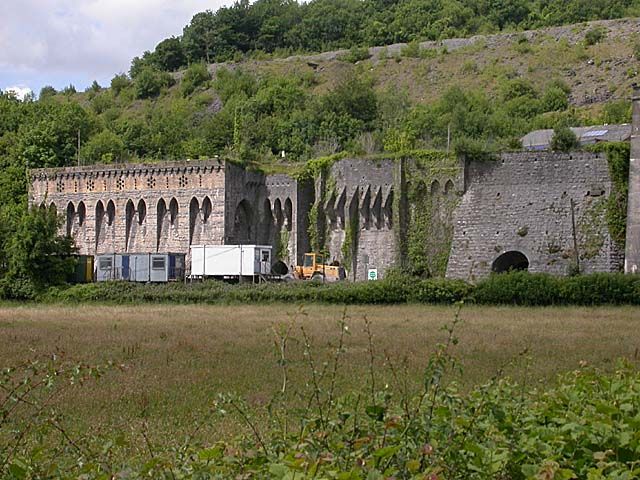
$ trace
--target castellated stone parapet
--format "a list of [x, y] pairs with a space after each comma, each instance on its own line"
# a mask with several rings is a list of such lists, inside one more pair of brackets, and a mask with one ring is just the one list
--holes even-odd
[[65, 219], [65, 231], [74, 237], [80, 254], [96, 254], [118, 252], [165, 252], [188, 253], [188, 246], [192, 243], [222, 244], [224, 238], [225, 216], [225, 181], [227, 166], [223, 161], [214, 160], [201, 162], [182, 162], [155, 164], [136, 164], [121, 166], [100, 166], [34, 170], [30, 172], [31, 178], [30, 203], [38, 205], [53, 206]]
[[206, 160], [164, 163], [97, 166], [31, 170], [29, 196], [30, 204], [54, 208], [63, 218], [63, 233], [73, 236], [80, 254], [172, 252], [189, 255], [190, 245], [203, 244], [257, 244], [273, 246], [280, 259], [288, 265], [298, 263], [309, 247], [306, 228], [308, 211], [314, 189], [286, 175], [270, 175], [249, 171], [233, 163], [220, 160]]

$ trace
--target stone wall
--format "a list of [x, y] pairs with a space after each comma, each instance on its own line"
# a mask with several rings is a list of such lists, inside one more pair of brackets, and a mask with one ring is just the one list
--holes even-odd
[[[323, 205], [319, 205], [324, 225], [324, 242], [331, 261], [337, 261], [346, 267], [349, 279], [366, 280], [368, 268], [377, 268], [379, 277], [383, 276], [385, 271], [395, 263], [396, 255], [396, 240], [393, 228], [394, 166], [395, 160], [380, 160], [346, 159], [335, 163], [322, 180], [325, 191]], [[320, 195], [316, 195], [316, 201], [320, 201]]]
[[404, 167], [401, 209], [406, 209], [406, 214], [402, 215], [402, 222], [400, 235], [404, 240], [402, 256], [404, 268], [415, 275], [442, 277], [446, 271], [453, 239], [453, 215], [460, 202], [460, 198], [464, 190], [464, 164], [454, 157], [447, 155], [439, 155], [428, 159], [414, 158], [404, 162]]
[[31, 172], [30, 204], [52, 206], [65, 218], [64, 230], [73, 235], [81, 254], [96, 254], [118, 252], [165, 252], [188, 253], [190, 244], [200, 243], [223, 244], [225, 205], [225, 163], [217, 161], [197, 162], [182, 162], [145, 165], [109, 166], [35, 170]]
[[625, 260], [625, 272], [630, 273], [640, 273], [640, 87], [635, 86], [633, 94], [633, 122], [631, 138], [631, 151], [629, 175], [628, 209], [626, 239]]
[[258, 172], [248, 171], [233, 163], [210, 160], [203, 161], [117, 166], [101, 166], [35, 170], [31, 172], [30, 204], [54, 207], [64, 218], [63, 232], [72, 235], [81, 254], [170, 252], [189, 254], [189, 246], [197, 244], [254, 244], [271, 245], [287, 266], [297, 263], [309, 248], [306, 229], [309, 206], [314, 192], [287, 175], [264, 175]]
[[[447, 277], [471, 279], [488, 275], [496, 259], [509, 252], [521, 252], [529, 262], [529, 271], [566, 275], [579, 268], [583, 273], [617, 271], [620, 267], [621, 254], [609, 235], [606, 220], [606, 200], [612, 189], [606, 157], [597, 154], [583, 153], [564, 154], [541, 152], [505, 154], [495, 161], [471, 161], [466, 167], [468, 185], [459, 207], [454, 214], [454, 239], [447, 272]], [[510, 253], [501, 259], [509, 259]]]
[[532, 152], [502, 155], [498, 160], [462, 162], [442, 154], [429, 154], [407, 159], [343, 159], [325, 168], [315, 181], [300, 182], [288, 175], [267, 175], [217, 160], [140, 165], [88, 167], [31, 171], [30, 203], [54, 207], [65, 219], [63, 231], [74, 236], [81, 254], [124, 252], [163, 252], [188, 253], [191, 244], [260, 244], [274, 246], [273, 261], [280, 260], [288, 268], [301, 262], [305, 253], [312, 250], [312, 238], [320, 250], [328, 252], [328, 258], [345, 266], [351, 279], [366, 280], [368, 268], [377, 268], [380, 278], [394, 265], [421, 275], [473, 279], [490, 274], [492, 266], [515, 261], [515, 251], [524, 256], [530, 271], [569, 274], [579, 267], [581, 272], [616, 271], [621, 267], [622, 253], [610, 238], [606, 223], [606, 200], [612, 189], [606, 158], [590, 153], [561, 154]]

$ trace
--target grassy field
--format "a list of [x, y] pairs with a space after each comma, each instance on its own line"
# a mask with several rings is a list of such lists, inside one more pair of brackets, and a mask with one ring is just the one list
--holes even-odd
[[[325, 360], [330, 364], [340, 337], [339, 324], [344, 308], [333, 306], [307, 306], [303, 312], [293, 305], [245, 306], [146, 306], [134, 307], [82, 306], [76, 307], [42, 306], [0, 308], [0, 368], [54, 355], [70, 361], [96, 364], [111, 361], [122, 367], [109, 372], [103, 378], [67, 392], [57, 403], [67, 425], [77, 432], [119, 431], [132, 435], [140, 434], [142, 424], [155, 443], [184, 436], [204, 419], [208, 419], [197, 435], [205, 441], [235, 433], [239, 425], [211, 414], [212, 404], [218, 393], [235, 392], [245, 397], [251, 406], [265, 406], [282, 384], [282, 369], [278, 366], [273, 331], [292, 324], [286, 356], [290, 370], [287, 397], [293, 406], [309, 396], [306, 382], [310, 377], [302, 330], [311, 338], [312, 356], [320, 370]], [[619, 356], [636, 361], [640, 344], [640, 311], [636, 308], [546, 308], [542, 309], [466, 307], [460, 313], [461, 322], [456, 333], [460, 341], [454, 350], [464, 370], [459, 380], [467, 386], [488, 380], [504, 367], [504, 374], [529, 382], [552, 382], [556, 373], [577, 368], [581, 361], [608, 369]], [[455, 307], [394, 306], [390, 307], [350, 307], [346, 310], [348, 330], [338, 376], [339, 392], [369, 388], [371, 367], [369, 343], [364, 317], [370, 321], [374, 354], [373, 367], [377, 389], [388, 383], [393, 391], [398, 391], [389, 367], [389, 361], [399, 372], [405, 363], [410, 385], [418, 385], [421, 371], [436, 344], [447, 337], [440, 327], [454, 320]], [[521, 354], [526, 348], [531, 359], [530, 367]]]

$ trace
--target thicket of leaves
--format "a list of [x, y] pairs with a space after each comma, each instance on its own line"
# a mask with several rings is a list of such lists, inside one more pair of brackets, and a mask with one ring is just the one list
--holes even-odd
[[460, 280], [440, 279], [421, 279], [400, 274], [390, 274], [382, 280], [373, 282], [342, 282], [326, 284], [311, 282], [296, 282], [279, 284], [243, 285], [232, 285], [217, 281], [190, 284], [178, 283], [161, 285], [155, 284], [148, 285], [130, 282], [105, 282], [72, 286], [67, 288], [53, 288], [39, 297], [43, 302], [63, 302], [73, 304], [91, 302], [123, 304], [155, 303], [194, 304], [202, 303], [209, 304], [256, 304], [275, 303], [292, 304], [321, 303], [345, 305], [366, 304], [451, 304], [464, 300], [483, 305], [514, 305], [537, 306], [562, 305], [640, 305], [640, 277], [615, 273], [602, 273], [569, 277], [558, 277], [546, 274], [531, 274], [524, 271], [489, 276], [473, 285]]
[[[122, 75], [115, 76], [110, 89], [93, 88], [81, 95], [46, 94], [37, 101], [18, 102], [7, 95], [0, 96], [0, 111], [6, 114], [0, 123], [0, 151], [14, 168], [59, 167], [80, 164], [124, 162], [140, 159], [163, 160], [220, 156], [254, 164], [266, 164], [285, 153], [284, 162], [297, 162], [340, 152], [349, 152], [356, 155], [421, 148], [446, 148], [449, 136], [459, 151], [487, 151], [520, 148], [518, 138], [532, 129], [603, 121], [618, 122], [629, 119], [629, 107], [613, 103], [603, 110], [602, 118], [583, 119], [568, 104], [569, 88], [563, 82], [553, 79], [541, 90], [525, 79], [501, 79], [498, 94], [492, 95], [479, 89], [465, 90], [453, 85], [432, 104], [412, 104], [408, 92], [396, 89], [377, 90], [367, 75], [349, 75], [321, 96], [313, 92], [314, 78], [304, 75], [253, 75], [239, 68], [233, 70], [219, 69], [212, 79], [204, 64], [194, 64], [184, 73], [179, 87], [171, 88], [161, 72], [145, 67], [133, 81]], [[153, 100], [137, 101], [153, 95]]]

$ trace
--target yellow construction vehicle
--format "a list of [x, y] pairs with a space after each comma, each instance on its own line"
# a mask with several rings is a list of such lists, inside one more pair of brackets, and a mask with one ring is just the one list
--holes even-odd
[[296, 279], [309, 280], [323, 282], [333, 282], [343, 280], [346, 278], [345, 269], [335, 262], [331, 264], [325, 264], [325, 260], [323, 256], [315, 253], [305, 253], [303, 264], [295, 267], [294, 275]]

